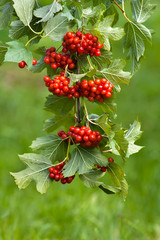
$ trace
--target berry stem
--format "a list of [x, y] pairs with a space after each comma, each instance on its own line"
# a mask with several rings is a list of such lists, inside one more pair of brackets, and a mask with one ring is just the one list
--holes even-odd
[[92, 65], [91, 64], [90, 59], [89, 61], [89, 56], [87, 56], [87, 59], [90, 67], [90, 71], [94, 69]]
[[25, 45], [26, 48], [30, 42], [40, 36], [38, 35], [35, 36], [28, 41]]
[[[77, 98], [77, 111], [78, 115], [77, 122], [80, 123], [81, 123], [80, 114], [80, 98]], [[79, 70], [78, 61], [77, 64], [77, 74], [79, 74]], [[80, 81], [79, 79], [78, 83]]]
[[123, 7], [123, 9], [115, 0], [111, 0], [111, 2], [114, 2], [122, 12], [124, 16], [127, 20], [127, 21], [131, 22], [131, 21], [128, 17], [124, 9], [124, 1], [122, 1]]

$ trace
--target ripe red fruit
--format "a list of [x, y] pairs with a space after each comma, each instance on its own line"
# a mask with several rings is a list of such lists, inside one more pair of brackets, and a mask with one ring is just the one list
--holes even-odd
[[36, 65], [37, 64], [37, 60], [35, 59], [33, 59], [32, 65]]
[[25, 61], [20, 61], [22, 62], [18, 62], [20, 63], [18, 64], [20, 68], [23, 68], [27, 65]]
[[54, 173], [50, 173], [49, 176], [52, 180], [55, 176]]
[[108, 162], [114, 162], [114, 159], [110, 157], [109, 159], [108, 157]]

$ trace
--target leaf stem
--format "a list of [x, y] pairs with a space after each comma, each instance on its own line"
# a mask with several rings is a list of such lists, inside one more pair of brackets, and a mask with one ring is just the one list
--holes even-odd
[[87, 56], [87, 59], [90, 67], [90, 71], [94, 69], [92, 65], [91, 64], [90, 59], [89, 61], [89, 56]]
[[127, 20], [127, 21], [131, 22], [131, 21], [128, 17], [124, 9], [124, 1], [123, 4], [123, 9], [115, 0], [111, 0], [111, 2], [114, 2], [122, 12], [124, 16]]
[[35, 36], [28, 41], [25, 45], [26, 48], [30, 42], [40, 36], [38, 35]]

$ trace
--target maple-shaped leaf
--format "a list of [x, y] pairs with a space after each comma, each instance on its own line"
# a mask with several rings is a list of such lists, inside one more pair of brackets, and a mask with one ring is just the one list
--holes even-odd
[[54, 0], [52, 4], [44, 6], [35, 10], [34, 11], [34, 15], [38, 18], [42, 18], [36, 23], [42, 22], [46, 22], [51, 18], [58, 12], [62, 10], [62, 8], [61, 4], [60, 4], [55, 0]]
[[94, 27], [95, 30], [91, 31], [97, 36], [98, 36], [99, 40], [104, 43], [104, 48], [109, 51], [110, 51], [111, 48], [110, 41], [111, 40], [117, 41], [121, 39], [124, 35], [124, 29], [119, 27], [112, 27], [112, 24], [114, 20], [114, 15], [110, 15], [110, 16], [105, 17], [103, 21], [98, 23]]
[[128, 193], [128, 186], [127, 182], [125, 178], [125, 174], [122, 168], [117, 164], [113, 162], [107, 165], [107, 172], [108, 172], [112, 182], [113, 182], [114, 186], [119, 188], [121, 189], [123, 198], [125, 199]]
[[0, 66], [3, 62], [5, 57], [6, 51], [7, 53], [8, 48], [6, 44], [0, 41]]
[[156, 7], [156, 4], [151, 3], [151, 1], [145, 0], [147, 1], [143, 0], [131, 0], [131, 4], [132, 10], [134, 21], [136, 21], [138, 23], [143, 23], [149, 19]]
[[111, 63], [111, 61], [112, 53], [106, 50], [102, 49], [101, 51], [101, 55], [99, 57], [95, 56], [92, 57], [91, 60], [94, 65], [97, 66], [98, 69], [100, 70], [107, 66], [107, 65]]
[[128, 84], [129, 84], [130, 78], [131, 78], [131, 74], [132, 73], [123, 71], [123, 69], [125, 66], [125, 61], [120, 59], [119, 59], [112, 61], [108, 68], [102, 69], [101, 71], [97, 70], [102, 76], [111, 82], [115, 89], [119, 92], [121, 90], [120, 85], [121, 83]]
[[91, 170], [94, 165], [94, 164], [98, 164], [102, 166], [108, 165], [107, 164], [107, 160], [105, 156], [101, 153], [101, 151], [96, 148], [84, 148], [80, 146], [76, 147], [72, 152], [70, 160], [68, 161], [64, 167], [64, 169], [63, 173], [65, 177], [72, 176], [78, 171], [79, 174], [83, 174]]
[[53, 134], [51, 134], [38, 138], [32, 142], [32, 145], [30, 146], [34, 151], [37, 150], [41, 150], [44, 156], [45, 155], [48, 159], [52, 160], [53, 163], [57, 161], [59, 162], [65, 159], [67, 152], [67, 144], [66, 140], [62, 139], [58, 136]]
[[134, 121], [134, 122], [131, 126], [129, 130], [126, 132], [125, 137], [125, 138], [128, 142], [128, 148], [126, 156], [127, 158], [131, 155], [140, 151], [143, 147], [141, 146], [135, 145], [135, 143], [141, 136], [142, 135], [141, 126], [140, 122], [136, 121]]
[[1, 12], [2, 10], [2, 14], [0, 16], [0, 30], [7, 28], [9, 23], [11, 19], [11, 15], [13, 11], [13, 8], [10, 3], [7, 3], [1, 7], [0, 10]]
[[41, 193], [41, 194], [46, 193], [47, 190], [51, 182], [51, 180], [49, 177], [49, 170], [48, 170], [52, 165], [51, 161], [49, 160], [44, 156], [39, 154], [29, 153], [27, 154], [21, 155], [19, 156], [21, 161], [25, 163], [27, 166], [27, 168], [19, 172], [15, 173], [11, 172], [11, 174], [15, 179], [16, 184], [18, 185], [19, 189], [24, 189], [30, 184], [32, 180], [36, 182], [36, 185], [37, 191]]

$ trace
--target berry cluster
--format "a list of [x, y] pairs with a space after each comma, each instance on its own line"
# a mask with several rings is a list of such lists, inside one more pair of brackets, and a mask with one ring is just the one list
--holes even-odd
[[103, 78], [104, 79], [97, 79], [94, 81], [92, 80], [88, 81], [84, 79], [85, 80], [82, 80], [80, 87], [81, 96], [83, 96], [87, 97], [89, 101], [94, 101], [92, 100], [96, 99], [100, 102], [103, 102], [105, 98], [110, 98], [112, 94], [111, 94], [113, 87], [113, 86], [107, 79]]
[[65, 164], [65, 162], [64, 162], [60, 163], [61, 164], [54, 166], [56, 167], [50, 167], [49, 170], [50, 173], [49, 176], [52, 180], [53, 179], [58, 182], [59, 181], [61, 181], [62, 184], [71, 183], [73, 180], [75, 176], [75, 175], [68, 177], [64, 178], [63, 174], [62, 173], [63, 168]]
[[76, 98], [78, 98], [80, 95], [78, 91], [79, 90], [79, 86], [77, 85], [70, 87], [69, 88], [70, 79], [64, 76], [65, 73], [61, 71], [60, 76], [55, 76], [54, 80], [50, 79], [49, 75], [44, 77], [45, 84], [48, 88], [48, 90], [58, 97], [63, 96], [67, 96], [68, 98], [72, 98], [74, 96]]
[[[108, 167], [102, 166], [96, 164], [93, 166], [99, 169], [101, 169], [102, 172], [106, 172], [107, 168]], [[114, 162], [114, 159], [110, 157], [109, 159], [108, 157], [108, 162]]]
[[89, 33], [84, 34], [83, 35], [81, 31], [77, 31], [76, 34], [72, 32], [67, 32], [65, 36], [64, 37], [64, 42], [62, 43], [63, 47], [62, 51], [66, 54], [69, 50], [71, 54], [77, 53], [76, 52], [80, 55], [88, 54], [91, 56], [100, 56], [101, 54], [100, 50], [103, 46], [104, 45], [99, 43], [101, 42], [98, 42], [98, 38]]
[[63, 131], [59, 131], [58, 134], [62, 139], [66, 139], [66, 137], [68, 142], [69, 140], [69, 135], [71, 138], [71, 144], [76, 143], [74, 144], [79, 144], [84, 147], [97, 147], [101, 141], [102, 139], [102, 137], [98, 131], [93, 131], [89, 128], [84, 126], [80, 127], [82, 128], [78, 127], [71, 126], [70, 129], [67, 134]]
[[[27, 64], [24, 60], [20, 62], [19, 62], [18, 66], [21, 68], [24, 68]], [[36, 65], [37, 64], [37, 60], [35, 59], [33, 59], [32, 65]]]
[[45, 56], [44, 61], [46, 64], [50, 64], [50, 65], [52, 69], [56, 69], [60, 67], [60, 68], [65, 69], [68, 63], [68, 68], [71, 70], [75, 68], [76, 61], [75, 59], [71, 59], [69, 54], [60, 55], [62, 54], [58, 53], [55, 53], [56, 49], [55, 47], [51, 47], [46, 50], [46, 58]]
[[75, 85], [71, 87], [69, 87], [70, 79], [64, 76], [65, 73], [61, 71], [60, 76], [55, 76], [54, 80], [49, 77], [50, 76], [45, 76], [44, 79], [45, 83], [48, 88], [48, 90], [59, 97], [62, 96], [68, 96], [66, 97], [70, 98], [74, 97], [77, 98], [81, 96], [87, 97], [89, 101], [93, 101], [95, 99], [99, 101], [99, 102], [103, 102], [105, 98], [110, 98], [112, 94], [111, 94], [113, 87], [113, 85], [106, 79], [97, 79], [94, 81], [92, 80], [88, 81], [84, 79], [81, 83], [79, 82]]

